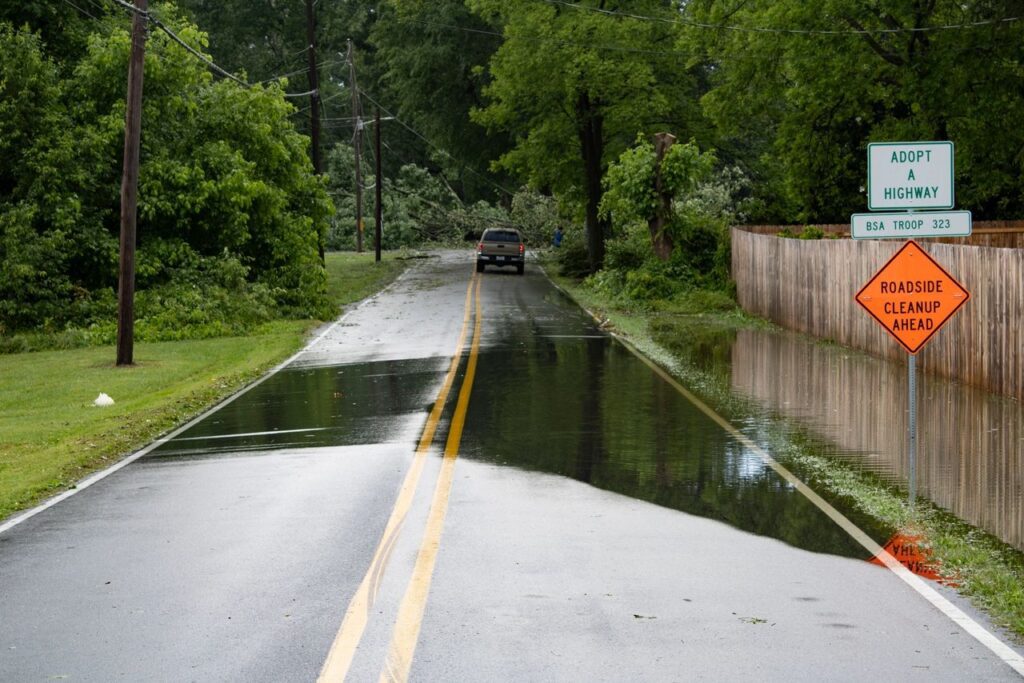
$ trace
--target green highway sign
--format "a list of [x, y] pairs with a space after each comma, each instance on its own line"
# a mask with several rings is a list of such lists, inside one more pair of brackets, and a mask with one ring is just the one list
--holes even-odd
[[954, 205], [953, 163], [954, 155], [953, 143], [948, 141], [933, 142], [892, 142], [868, 144], [868, 207], [869, 211], [952, 209]]
[[911, 239], [921, 237], [957, 237], [970, 235], [972, 231], [972, 215], [970, 211], [945, 211], [941, 212], [864, 213], [852, 214], [851, 219], [851, 237], [855, 239], [871, 239], [888, 238]]

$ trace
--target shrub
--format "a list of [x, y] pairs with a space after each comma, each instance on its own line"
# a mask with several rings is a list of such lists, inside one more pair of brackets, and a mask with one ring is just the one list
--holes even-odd
[[606, 242], [606, 250], [604, 266], [606, 270], [634, 270], [643, 266], [646, 261], [652, 257], [652, 251], [650, 243], [650, 238], [645, 227], [638, 227], [630, 230], [623, 236]]
[[677, 280], [671, 279], [663, 272], [658, 272], [646, 269], [627, 272], [625, 280], [625, 293], [627, 297], [635, 301], [642, 301], [646, 302], [671, 299], [681, 289]]
[[825, 233], [820, 227], [809, 225], [804, 227], [803, 231], [799, 234], [798, 239], [805, 240], [819, 240], [825, 237]]
[[581, 237], [575, 234], [566, 236], [557, 254], [557, 260], [559, 271], [562, 276], [578, 279], [584, 279], [590, 272], [590, 263], [587, 249]]

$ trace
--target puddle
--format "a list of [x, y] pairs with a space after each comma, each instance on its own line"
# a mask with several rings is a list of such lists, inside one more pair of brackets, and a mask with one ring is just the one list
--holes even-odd
[[[485, 337], [459, 456], [570, 477], [607, 490], [726, 523], [749, 532], [778, 539], [809, 550], [866, 559], [865, 550], [751, 452], [733, 440], [723, 430], [628, 351], [595, 329], [581, 330], [579, 320], [569, 316], [560, 331], [557, 316], [546, 315], [543, 306], [516, 313], [514, 306], [494, 306], [486, 302], [483, 309], [504, 320]], [[877, 540], [884, 541], [892, 530], [872, 528], [872, 522], [843, 510]], [[549, 298], [547, 306], [568, 305]]]
[[298, 367], [283, 370], [150, 453], [148, 457], [221, 455], [227, 453], [247, 453], [272, 450], [402, 442], [415, 443], [425, 414], [436, 395], [436, 388], [448, 367], [449, 359], [439, 358], [308, 368]]

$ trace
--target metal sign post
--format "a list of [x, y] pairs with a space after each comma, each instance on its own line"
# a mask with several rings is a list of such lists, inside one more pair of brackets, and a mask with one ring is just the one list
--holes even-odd
[[915, 508], [916, 498], [916, 458], [917, 424], [916, 367], [916, 355], [909, 353], [908, 364], [908, 390], [909, 418], [908, 433], [909, 477], [909, 503], [912, 515]]
[[909, 423], [908, 427], [909, 497], [912, 508], [916, 497], [917, 416], [916, 379], [916, 354], [924, 345], [971, 296], [966, 289], [914, 241], [908, 241], [857, 293], [855, 300], [906, 349], [909, 355], [908, 370]]

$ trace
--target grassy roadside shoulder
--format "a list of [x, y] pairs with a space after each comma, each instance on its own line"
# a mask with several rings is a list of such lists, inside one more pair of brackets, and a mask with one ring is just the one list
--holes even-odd
[[[116, 368], [113, 348], [105, 347], [0, 355], [0, 520], [70, 487], [89, 474], [110, 465], [245, 386], [298, 350], [319, 320], [277, 321], [258, 327], [251, 336], [136, 344], [134, 367]], [[379, 265], [374, 263], [372, 254], [328, 253], [327, 258], [329, 296], [339, 309], [383, 289], [405, 270], [407, 263], [390, 253]], [[91, 403], [101, 391], [113, 397], [116, 405], [97, 409]]]
[[[972, 526], [928, 502], [921, 502], [911, 511], [906, 492], [869, 473], [823, 454], [820, 440], [798, 424], [774, 416], [774, 425], [767, 431], [765, 447], [779, 460], [825, 497], [851, 508], [898, 532], [921, 537], [943, 573], [976, 606], [989, 614], [994, 623], [1007, 629], [1019, 643], [1024, 643], [1024, 554], [995, 537]], [[763, 409], [732, 392], [727, 363], [714, 357], [716, 341], [748, 326], [771, 327], [771, 324], [722, 307], [699, 311], [701, 295], [685, 297], [683, 304], [651, 308], [626, 307], [578, 281], [558, 275], [556, 263], [545, 262], [545, 270], [550, 278], [603, 324], [682, 381], [702, 399], [734, 423], [750, 417], [766, 418]]]

